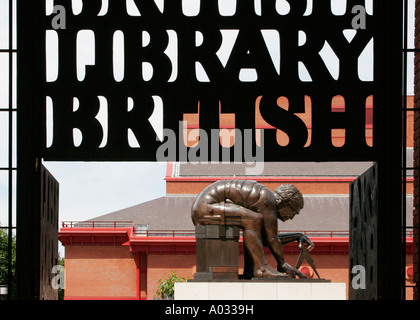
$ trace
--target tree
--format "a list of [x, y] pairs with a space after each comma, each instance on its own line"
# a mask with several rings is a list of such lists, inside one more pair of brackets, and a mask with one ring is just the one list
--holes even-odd
[[187, 280], [183, 277], [179, 277], [176, 275], [176, 271], [171, 271], [171, 272], [167, 277], [166, 279], [162, 278], [159, 280], [158, 287], [156, 294], [159, 299], [170, 300], [172, 300], [174, 295], [174, 284], [177, 282], [183, 282]]
[[[8, 233], [5, 229], [0, 229], [0, 285], [8, 285], [8, 260], [9, 262], [8, 255]], [[13, 236], [12, 239], [12, 291], [11, 289], [12, 295], [12, 299], [16, 298], [16, 236]], [[59, 287], [58, 292], [58, 299], [61, 300], [64, 298], [64, 289]], [[58, 264], [64, 267], [64, 258], [60, 257], [60, 253], [58, 259]]]
[[[8, 277], [9, 279], [8, 267], [9, 259], [8, 254], [9, 250], [8, 249], [8, 245], [9, 239], [7, 230], [0, 229], [0, 285], [8, 285]], [[16, 238], [14, 235], [12, 238], [12, 255], [11, 259], [12, 265], [12, 278], [11, 280], [12, 286], [11, 290], [13, 296], [16, 292], [15, 287], [16, 289]], [[10, 290], [10, 288], [7, 289]]]
[[[63, 300], [64, 298], [64, 289], [61, 285], [58, 290], [58, 300]], [[63, 267], [64, 267], [64, 258], [61, 257], [59, 252], [58, 262], [58, 266], [59, 265]], [[59, 272], [60, 274], [60, 271]]]

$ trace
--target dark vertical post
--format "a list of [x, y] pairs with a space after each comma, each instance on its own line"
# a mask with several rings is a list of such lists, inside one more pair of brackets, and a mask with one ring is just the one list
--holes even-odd
[[13, 230], [13, 202], [12, 198], [13, 182], [13, 90], [14, 86], [13, 67], [13, 1], [9, 0], [9, 52], [8, 56], [9, 60], [9, 78], [8, 80], [9, 84], [8, 101], [9, 113], [8, 111], [9, 118], [8, 127], [9, 125], [8, 135], [9, 133], [8, 142], [8, 256], [8, 284], [8, 299], [11, 300], [13, 295], [12, 268], [12, 260], [13, 251], [12, 253]]
[[406, 299], [405, 275], [406, 255], [406, 196], [407, 190], [406, 186], [407, 178], [407, 145], [406, 141], [407, 131], [407, 57], [408, 35], [407, 26], [408, 28], [408, 1], [404, 0], [403, 9], [403, 75], [402, 80], [403, 84], [402, 109], [402, 176], [402, 202], [401, 211], [402, 209], [401, 218], [401, 235], [402, 233], [401, 242], [402, 249], [401, 252], [401, 274], [400, 278], [401, 284], [401, 299], [404, 300]]
[[[350, 298], [359, 299], [371, 298], [378, 299], [393, 299], [398, 300], [403, 298], [401, 287], [402, 253], [406, 250], [402, 246], [401, 234], [402, 212], [402, 150], [403, 129], [402, 108], [402, 62], [402, 51], [403, 1], [375, 3], [374, 12], [388, 19], [383, 19], [382, 24], [377, 26], [383, 32], [378, 32], [375, 40], [375, 44], [382, 43], [383, 47], [375, 46], [375, 61], [381, 61], [381, 65], [376, 67], [374, 78], [377, 83], [374, 95], [374, 104], [381, 110], [374, 113], [374, 124], [376, 134], [374, 138], [374, 144], [378, 149], [377, 160], [374, 171], [374, 179], [366, 177], [360, 178], [352, 184], [351, 195], [351, 208], [350, 233], [355, 235], [350, 244], [350, 268], [357, 264], [370, 269], [365, 272], [370, 277], [366, 281], [366, 287], [371, 286], [366, 292], [356, 292], [350, 288]], [[375, 191], [371, 200], [367, 196], [365, 181], [369, 181], [372, 186], [376, 185]], [[367, 209], [366, 204], [374, 199], [377, 195], [376, 205]], [[388, 74], [385, 78], [379, 76], [383, 68], [387, 69]], [[371, 225], [370, 229], [365, 226], [360, 230], [362, 220]], [[367, 231], [371, 231], [372, 237], [365, 237]], [[389, 19], [397, 19], [392, 23], [387, 23]], [[384, 48], [387, 42], [393, 44]], [[359, 204], [354, 203], [359, 200]]]
[[[378, 185], [378, 279], [378, 299], [401, 299], [401, 228], [402, 170], [401, 152], [402, 148], [402, 114], [401, 110], [402, 84], [402, 23], [403, 1], [391, 1], [389, 2], [375, 2], [374, 12], [386, 18], [376, 27], [381, 29], [374, 42], [383, 44], [392, 43], [386, 47], [375, 46], [375, 61], [382, 61], [382, 65], [375, 68], [374, 78], [377, 84], [374, 96], [374, 102], [381, 110], [374, 115], [374, 126], [378, 126], [377, 133], [381, 133], [381, 137], [374, 136], [374, 144], [379, 148], [377, 177]], [[379, 74], [384, 67], [389, 75], [381, 78]], [[392, 23], [387, 22], [392, 19]]]
[[[420, 101], [420, 48], [415, 45], [413, 49], [415, 53], [414, 59], [415, 63], [414, 68], [414, 109], [414, 160], [414, 180], [415, 178], [413, 194], [414, 199], [413, 226], [413, 241], [416, 248], [413, 253], [414, 283], [414, 295], [413, 300], [419, 300], [419, 254], [418, 250], [419, 246], [419, 203], [419, 178], [420, 156]], [[420, 3], [416, 0], [415, 15], [415, 35], [414, 44], [418, 44], [420, 37]]]
[[19, 52], [17, 59], [17, 95], [18, 112], [17, 121], [17, 240], [16, 272], [17, 276], [17, 299], [39, 299], [39, 281], [40, 277], [39, 262], [40, 225], [39, 214], [40, 206], [39, 191], [39, 182], [37, 178], [37, 171], [40, 164], [39, 154], [40, 148], [41, 109], [42, 103], [40, 91], [43, 87], [45, 71], [45, 45], [43, 41], [45, 30], [42, 24], [41, 18], [45, 13], [45, 1], [17, 1], [18, 40], [17, 45]]

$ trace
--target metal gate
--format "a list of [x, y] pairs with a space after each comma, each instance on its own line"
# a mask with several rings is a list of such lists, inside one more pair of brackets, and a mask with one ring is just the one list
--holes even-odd
[[[34, 163], [33, 176], [36, 187], [32, 197], [28, 198], [26, 204], [29, 205], [33, 204], [33, 209], [30, 211], [26, 211], [23, 217], [18, 217], [18, 224], [20, 218], [30, 222], [28, 225], [24, 224], [19, 224], [19, 236], [17, 242], [17, 248], [21, 254], [17, 256], [18, 261], [17, 270], [17, 289], [19, 299], [53, 300], [57, 300], [58, 296], [58, 291], [52, 285], [52, 281], [54, 277], [53, 269], [58, 263], [58, 258], [59, 192], [59, 185], [57, 181], [42, 164]], [[27, 228], [31, 230], [24, 230]]]
[[[370, 169], [350, 184], [350, 210], [349, 229], [350, 233], [349, 246], [349, 299], [354, 300], [368, 300], [377, 299], [381, 295], [379, 283], [379, 279], [387, 276], [379, 272], [377, 249], [378, 250], [378, 226], [377, 167], [375, 163]], [[353, 277], [360, 275], [360, 283]], [[386, 247], [386, 244], [382, 244], [381, 247]]]
[[[45, 76], [45, 33], [51, 29], [52, 17], [45, 14], [45, 1], [29, 1], [9, 0], [10, 44], [8, 51], [12, 67], [15, 53], [18, 66], [18, 113], [11, 101], [7, 110], [12, 120], [14, 111], [17, 116], [17, 222], [19, 235], [17, 240], [18, 260], [18, 286], [20, 298], [48, 297], [38, 289], [41, 282], [40, 267], [43, 258], [40, 254], [42, 235], [51, 234], [40, 226], [42, 193], [34, 192], [40, 185], [41, 159], [58, 160], [144, 161], [155, 160], [159, 144], [147, 123], [152, 103], [150, 96], [158, 95], [170, 102], [165, 108], [164, 126], [177, 132], [178, 122], [184, 113], [197, 112], [197, 100], [201, 98], [200, 126], [208, 133], [214, 128], [218, 128], [220, 99], [227, 101], [220, 112], [237, 113], [237, 125], [242, 131], [255, 127], [251, 115], [255, 114], [255, 98], [265, 93], [268, 100], [262, 109], [264, 118], [283, 120], [272, 124], [277, 128], [285, 127], [292, 137], [290, 146], [286, 149], [275, 145], [275, 129], [265, 136], [273, 142], [266, 146], [265, 161], [377, 161], [376, 174], [377, 185], [385, 187], [376, 190], [378, 195], [377, 244], [377, 280], [388, 273], [394, 276], [377, 289], [377, 298], [400, 298], [400, 281], [401, 259], [383, 262], [390, 252], [398, 256], [401, 251], [401, 146], [402, 142], [401, 85], [403, 6], [406, 0], [388, 2], [374, 1], [374, 14], [368, 17], [368, 26], [375, 24], [374, 28], [361, 31], [352, 44], [346, 42], [341, 33], [330, 28], [323, 28], [323, 23], [340, 24], [343, 29], [350, 28], [352, 15], [332, 16], [325, 1], [314, 1], [313, 16], [304, 16], [308, 24], [300, 26], [295, 24], [304, 12], [303, 2], [293, 1], [289, 16], [284, 18], [291, 25], [281, 24], [275, 19], [274, 1], [265, 1], [261, 13], [264, 19], [249, 10], [254, 1], [240, 1], [239, 14], [227, 17], [217, 14], [216, 1], [201, 1], [207, 7], [196, 17], [181, 16], [181, 1], [169, 1], [168, 10], [162, 14], [152, 1], [136, 1], [145, 13], [142, 17], [120, 18], [128, 13], [121, 6], [124, 1], [110, 1], [109, 12], [104, 18], [98, 14], [101, 1], [87, 1], [82, 15], [67, 15], [68, 28], [61, 31], [62, 77], [54, 82], [47, 82]], [[150, 31], [157, 40], [148, 48], [137, 48], [126, 52], [127, 61], [135, 61], [134, 53], [142, 52], [153, 60], [162, 57], [152, 50], [161, 50], [169, 30], [179, 31], [185, 50], [191, 47], [194, 39], [184, 28], [186, 19], [196, 22], [196, 30], [208, 35], [210, 48], [214, 49], [220, 42], [218, 29], [244, 29], [236, 54], [226, 76], [214, 56], [202, 58], [206, 50], [199, 49], [192, 58], [201, 60], [208, 67], [210, 83], [195, 80], [191, 84], [181, 77], [174, 82], [167, 81], [170, 75], [168, 61], [160, 65], [164, 70], [154, 81], [143, 83], [143, 88], [150, 98], [138, 97], [144, 108], [134, 108], [131, 115], [139, 116], [135, 133], [140, 139], [141, 149], [128, 148], [120, 133], [134, 125], [125, 109], [120, 107], [122, 99], [137, 93], [137, 81], [129, 81], [130, 86], [117, 84], [100, 69], [90, 68], [85, 85], [80, 85], [74, 78], [74, 38], [81, 29], [91, 28], [98, 34], [97, 66], [108, 66], [111, 58], [111, 32], [122, 29], [132, 40], [133, 25], [140, 26], [136, 19], [142, 19], [143, 27]], [[294, 78], [279, 76], [264, 64], [270, 59], [260, 59], [262, 46], [252, 47], [256, 55], [250, 56], [246, 48], [247, 32], [263, 44], [260, 30], [278, 28], [284, 40], [303, 29], [308, 35], [306, 49], [292, 38], [299, 56], [290, 51], [282, 63]], [[370, 39], [369, 34], [375, 37], [374, 82], [362, 81], [355, 76], [356, 57], [348, 47], [354, 46], [361, 50], [364, 43]], [[333, 79], [319, 60], [315, 50], [325, 41], [324, 35], [337, 42], [335, 47], [343, 61], [343, 78]], [[95, 95], [106, 95], [113, 92], [109, 98], [113, 124], [109, 129], [109, 138], [107, 148], [100, 148], [102, 132], [94, 116], [99, 106]], [[313, 96], [314, 119], [312, 129], [313, 144], [305, 148], [301, 133], [308, 132], [295, 114], [302, 111], [302, 93]], [[235, 91], [226, 91], [231, 85], [230, 77], [249, 64], [271, 75], [260, 79], [255, 83], [242, 83], [235, 77]], [[63, 106], [55, 110], [54, 143], [51, 147], [46, 146], [45, 131], [46, 126], [45, 107], [47, 96], [52, 96], [56, 106]], [[375, 142], [371, 148], [364, 140], [365, 101], [368, 95], [374, 95], [373, 125]], [[346, 128], [349, 144], [337, 149], [329, 143], [330, 131], [335, 128]], [[305, 59], [313, 77], [313, 82], [302, 83], [291, 65], [297, 65], [299, 59]], [[342, 94], [352, 107], [342, 114], [331, 111], [330, 96]], [[73, 127], [82, 128], [87, 135], [79, 148], [71, 144], [70, 133]], [[280, 111], [274, 102], [277, 95], [289, 95], [292, 106], [288, 112]], [[13, 42], [13, 21], [19, 21], [19, 33], [15, 48]], [[72, 100], [76, 96], [81, 96], [80, 106], [77, 112], [73, 112]], [[70, 10], [70, 0], [58, 0], [54, 3]], [[352, 6], [364, 4], [364, 0], [347, 1], [349, 14]], [[186, 99], [188, 107], [179, 108], [169, 104]], [[11, 177], [14, 162], [10, 159], [7, 169]], [[215, 23], [214, 30], [202, 29], [203, 25]], [[9, 80], [11, 96], [14, 79], [10, 74]], [[252, 30], [250, 20], [255, 20], [258, 30]], [[17, 18], [14, 20], [13, 4], [17, 7]], [[31, 263], [31, 253], [35, 253], [39, 256]], [[127, 79], [135, 80], [133, 72], [129, 72]], [[176, 152], [173, 160], [183, 160]], [[277, 92], [278, 87], [286, 88], [284, 92]], [[188, 72], [183, 75], [187, 79], [192, 75]]]

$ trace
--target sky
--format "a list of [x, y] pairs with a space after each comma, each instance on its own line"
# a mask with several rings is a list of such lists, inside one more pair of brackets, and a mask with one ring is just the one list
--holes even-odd
[[[89, 219], [166, 195], [165, 184], [166, 163], [106, 162], [48, 162], [43, 163], [59, 182], [60, 186], [60, 221], [79, 221]], [[0, 107], [7, 107], [8, 97], [8, 87], [7, 83], [8, 65], [7, 54], [0, 54]], [[8, 44], [8, 19], [7, 14], [8, 0], [0, 0], [0, 48], [6, 48]], [[7, 222], [7, 176], [6, 172], [0, 172], [0, 223], [4, 226]], [[7, 150], [7, 116], [0, 113], [0, 166], [7, 166], [7, 154], [2, 150]], [[86, 49], [81, 51], [81, 60], [88, 64], [92, 61], [92, 52], [89, 48], [89, 34], [79, 39]], [[53, 79], [56, 71], [54, 49], [51, 49], [48, 64], [48, 78]], [[223, 50], [228, 50], [235, 38], [225, 34], [224, 48], [219, 51], [220, 60], [227, 59]], [[184, 0], [185, 10], [191, 13], [197, 12], [197, 0]], [[235, 0], [222, 0], [223, 10], [228, 13], [234, 10]], [[333, 72], [337, 66], [334, 61], [334, 56], [326, 49], [325, 53]], [[278, 0], [277, 10], [287, 10], [287, 2], [283, 0]], [[345, 0], [333, 0], [333, 7], [339, 11]], [[276, 41], [275, 36], [266, 33], [264, 36], [268, 44]], [[269, 50], [274, 61], [280, 55], [272, 46]], [[81, 0], [74, 0], [75, 10], [80, 10]], [[364, 56], [364, 62], [367, 66], [371, 65], [370, 56]], [[54, 35], [50, 34], [50, 46], [54, 47]], [[168, 48], [168, 56], [174, 60], [172, 48]], [[158, 109], [154, 116], [158, 120], [162, 117]], [[46, 0], [50, 12], [52, 7], [52, 1]], [[84, 66], [80, 65], [80, 74], [83, 78]], [[135, 8], [130, 6], [131, 13], [136, 14]], [[413, 22], [411, 18], [409, 30], [413, 28]], [[412, 82], [410, 78], [408, 88], [412, 88]], [[157, 4], [162, 5], [162, 0], [156, 0]], [[199, 77], [205, 78], [206, 74], [198, 74]], [[371, 1], [366, 1], [367, 6], [371, 6]], [[116, 63], [116, 72], [121, 69]], [[108, 1], [104, 0], [104, 10]], [[155, 124], [159, 128], [159, 120]], [[301, 77], [305, 77], [303, 70]], [[313, 0], [308, 0], [310, 5]], [[412, 5], [414, 0], [409, 0]], [[408, 46], [413, 46], [411, 41]], [[303, 35], [301, 41], [305, 41]], [[256, 0], [257, 5], [260, 0]], [[132, 4], [132, 0], [128, 2]]]

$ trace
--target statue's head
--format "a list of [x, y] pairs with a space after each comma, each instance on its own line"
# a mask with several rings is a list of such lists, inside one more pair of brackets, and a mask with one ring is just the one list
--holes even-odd
[[[279, 219], [284, 220], [292, 219], [294, 215], [299, 213], [304, 206], [304, 201], [303, 197], [301, 193], [295, 185], [289, 184], [284, 184], [286, 185], [281, 185], [274, 189], [274, 193], [277, 205], [279, 212]], [[288, 207], [292, 210], [286, 210], [289, 211], [293, 214], [290, 218], [282, 219], [285, 217], [281, 213], [282, 209]]]

